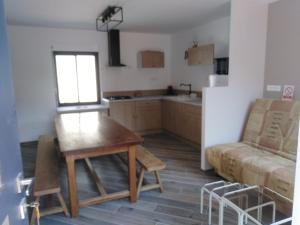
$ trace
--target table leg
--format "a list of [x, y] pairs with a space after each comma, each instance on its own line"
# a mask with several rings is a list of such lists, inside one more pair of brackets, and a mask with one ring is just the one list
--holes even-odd
[[75, 161], [73, 157], [69, 156], [69, 158], [67, 155], [66, 160], [67, 168], [68, 178], [69, 196], [71, 208], [71, 216], [73, 217], [77, 217], [79, 212], [79, 206], [77, 193], [76, 174], [75, 165]]
[[136, 202], [137, 200], [137, 191], [136, 174], [136, 146], [130, 146], [128, 150], [128, 177], [130, 196], [130, 201], [132, 202]]

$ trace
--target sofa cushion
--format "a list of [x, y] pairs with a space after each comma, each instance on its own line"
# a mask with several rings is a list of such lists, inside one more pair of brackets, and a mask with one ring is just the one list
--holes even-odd
[[245, 161], [253, 159], [254, 160], [257, 158], [262, 157], [266, 155], [271, 155], [273, 154], [266, 151], [260, 150], [256, 148], [244, 143], [234, 143], [232, 144], [227, 144], [217, 145], [206, 149], [206, 157], [208, 161], [216, 170], [218, 174], [231, 181], [237, 181], [242, 182], [242, 177], [243, 165]]
[[293, 197], [294, 186], [295, 170], [296, 163], [293, 161], [274, 154], [268, 154], [270, 153], [258, 157], [252, 158], [248, 160], [243, 163], [242, 176], [241, 182], [243, 183], [261, 185], [269, 188], [286, 197], [292, 199]]
[[300, 111], [300, 103], [296, 101], [285, 101], [266, 99], [257, 99], [251, 111], [244, 133], [243, 142], [259, 149], [262, 149], [292, 160], [296, 161], [296, 156], [298, 132], [298, 127]]
[[244, 143], [236, 143], [232, 144], [217, 145], [206, 149], [206, 157], [209, 162], [216, 170], [219, 175], [231, 181], [237, 181], [242, 183], [260, 185], [265, 186], [287, 197], [292, 198], [294, 184], [295, 162], [293, 161], [274, 154], [270, 152], [259, 149]]

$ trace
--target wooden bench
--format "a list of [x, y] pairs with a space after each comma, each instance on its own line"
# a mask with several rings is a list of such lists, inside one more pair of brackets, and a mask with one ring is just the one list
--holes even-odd
[[[40, 211], [40, 216], [44, 216], [60, 212], [64, 212], [66, 216], [69, 216], [69, 213], [62, 195], [61, 192], [59, 176], [60, 176], [59, 171], [59, 159], [55, 147], [54, 138], [44, 135], [39, 138], [37, 151], [35, 173], [35, 179], [34, 183], [33, 196], [35, 197], [35, 201], [39, 202], [42, 196], [56, 195], [61, 206], [47, 208]], [[32, 214], [31, 220], [31, 224], [35, 224], [36, 214], [35, 209]]]
[[[140, 192], [149, 190], [159, 188], [162, 193], [163, 191], [163, 186], [160, 178], [159, 171], [165, 169], [166, 166], [167, 165], [151, 153], [144, 147], [140, 145], [138, 145], [136, 151], [136, 157], [141, 166], [141, 169], [139, 177], [137, 195], [139, 196]], [[152, 184], [147, 184], [143, 185], [145, 171], [150, 172], [154, 172], [156, 179], [156, 183]]]

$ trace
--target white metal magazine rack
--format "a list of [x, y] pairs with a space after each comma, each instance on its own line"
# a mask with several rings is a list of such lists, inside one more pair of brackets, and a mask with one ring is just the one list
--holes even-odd
[[[222, 180], [206, 184], [201, 188], [200, 205], [200, 213], [203, 214], [204, 212], [204, 198], [206, 193], [208, 196], [208, 225], [212, 225], [212, 214], [213, 202], [217, 202], [219, 210], [219, 218], [218, 225], [224, 225], [224, 209], [229, 208], [236, 212], [238, 216], [238, 225], [243, 225], [248, 224], [248, 220], [249, 221], [253, 222], [250, 224], [263, 225], [266, 223], [262, 223], [263, 215], [263, 209], [269, 207], [271, 211], [272, 216], [270, 225], [282, 225], [292, 221], [291, 217], [282, 219], [276, 222], [276, 201], [265, 192], [271, 193], [281, 198], [290, 203], [293, 201], [273, 191], [268, 188], [255, 185], [246, 185], [238, 183], [233, 183]], [[255, 211], [256, 216], [253, 215]]]

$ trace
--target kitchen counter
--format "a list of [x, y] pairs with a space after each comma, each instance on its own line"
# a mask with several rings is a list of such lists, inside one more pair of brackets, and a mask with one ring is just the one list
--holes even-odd
[[105, 103], [108, 104], [111, 102], [126, 102], [135, 101], [160, 100], [165, 100], [178, 102], [186, 104], [188, 104], [201, 107], [202, 105], [202, 98], [198, 97], [191, 97], [187, 95], [180, 95], [176, 96], [149, 96], [137, 97], [133, 97], [130, 99], [111, 100], [104, 98], [101, 100]]
[[103, 99], [103, 103], [107, 104], [110, 109], [110, 115], [114, 120], [131, 130], [140, 134], [146, 134], [160, 132], [164, 130], [186, 140], [190, 143], [200, 146], [201, 142], [202, 99], [198, 97], [191, 97], [187, 95], [171, 96], [165, 96], [161, 95], [138, 97], [131, 97], [123, 95], [109, 97], [108, 99]]

